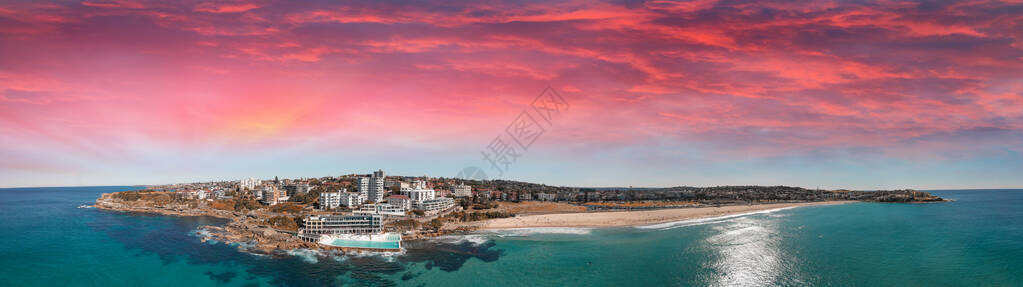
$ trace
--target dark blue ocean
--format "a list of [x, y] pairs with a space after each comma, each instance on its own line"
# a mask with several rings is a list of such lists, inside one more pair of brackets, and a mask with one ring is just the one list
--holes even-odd
[[946, 203], [914, 204], [856, 203], [842, 205], [805, 207], [706, 220], [699, 220], [635, 228], [591, 229], [537, 229], [494, 232], [407, 243], [405, 254], [339, 256], [300, 250], [268, 256], [254, 255], [222, 243], [202, 243], [195, 234], [196, 226], [225, 223], [222, 219], [195, 217], [173, 217], [101, 211], [77, 206], [91, 203], [100, 193], [127, 190], [134, 187], [0, 188], [0, 286], [491, 286], [1023, 286], [1023, 190], [944, 190], [932, 192], [955, 201]]

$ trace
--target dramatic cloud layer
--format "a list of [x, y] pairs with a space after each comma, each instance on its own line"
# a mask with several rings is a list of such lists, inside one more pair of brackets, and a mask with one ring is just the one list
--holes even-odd
[[479, 154], [548, 84], [561, 93], [572, 106], [503, 177], [570, 185], [655, 185], [784, 184], [851, 188], [1020, 186], [1023, 155], [1023, 1], [991, 1], [572, 1], [548, 2], [429, 1], [303, 2], [286, 1], [168, 2], [90, 0], [79, 2], [6, 1], [0, 4], [0, 176], [4, 186], [169, 182], [261, 176], [319, 176], [386, 168], [398, 173], [452, 176], [463, 166], [490, 167]]

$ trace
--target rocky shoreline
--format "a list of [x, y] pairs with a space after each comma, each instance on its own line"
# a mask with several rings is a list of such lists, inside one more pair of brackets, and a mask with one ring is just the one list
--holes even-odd
[[207, 207], [192, 208], [186, 205], [156, 205], [152, 202], [142, 201], [127, 202], [113, 197], [111, 193], [105, 193], [95, 201], [95, 208], [111, 211], [149, 213], [174, 216], [205, 216], [221, 218], [231, 220], [223, 226], [216, 226], [208, 225], [199, 227], [198, 230], [205, 231], [201, 237], [201, 241], [214, 240], [230, 243], [237, 243], [250, 252], [254, 251], [266, 254], [271, 254], [275, 251], [301, 248], [314, 249], [325, 249], [326, 246], [303, 241], [289, 233], [266, 226], [264, 222], [271, 214], [252, 211], [246, 213], [220, 210]]
[[[273, 228], [266, 225], [266, 220], [280, 214], [263, 211], [256, 211], [240, 212], [215, 209], [205, 205], [193, 206], [186, 204], [161, 204], [145, 200], [127, 201], [115, 197], [113, 193], [105, 193], [95, 201], [94, 207], [103, 210], [133, 213], [146, 213], [173, 216], [207, 216], [231, 220], [222, 226], [208, 225], [198, 227], [197, 232], [203, 242], [211, 240], [228, 243], [234, 243], [247, 252], [255, 252], [268, 255], [278, 251], [297, 249], [328, 250], [346, 252], [365, 252], [365, 249], [336, 247], [323, 245], [304, 241], [295, 236], [293, 231], [286, 231]], [[403, 234], [403, 241], [420, 240], [438, 236], [472, 231], [470, 229], [463, 228], [451, 230], [442, 230], [438, 232]]]

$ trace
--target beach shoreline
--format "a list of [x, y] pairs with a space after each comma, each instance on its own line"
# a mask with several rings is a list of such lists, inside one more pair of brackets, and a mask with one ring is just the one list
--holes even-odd
[[696, 207], [633, 211], [611, 211], [523, 215], [508, 218], [492, 219], [470, 224], [478, 230], [494, 230], [528, 228], [546, 228], [550, 227], [579, 228], [624, 227], [651, 225], [697, 219], [726, 216], [780, 209], [800, 207], [845, 204], [859, 201], [825, 201], [817, 202], [777, 203], [763, 204]]

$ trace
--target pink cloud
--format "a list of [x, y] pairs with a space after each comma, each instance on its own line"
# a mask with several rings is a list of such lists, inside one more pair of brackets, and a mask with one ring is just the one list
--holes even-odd
[[286, 148], [304, 140], [335, 149], [370, 133], [391, 142], [412, 142], [426, 146], [445, 146], [457, 136], [499, 131], [541, 88], [552, 84], [574, 101], [572, 114], [561, 133], [549, 136], [553, 142], [616, 148], [695, 145], [715, 147], [722, 155], [734, 150], [753, 150], [762, 157], [808, 154], [837, 148], [880, 150], [882, 155], [896, 158], [908, 142], [937, 154], [944, 150], [968, 150], [961, 138], [944, 145], [920, 141], [990, 130], [1023, 134], [1023, 87], [1017, 77], [1023, 73], [1023, 53], [1018, 26], [1023, 17], [1010, 12], [1021, 4], [995, 1], [957, 1], [925, 7], [913, 2], [821, 2], [649, 1], [634, 5], [584, 1], [549, 3], [338, 3], [236, 2], [198, 3], [109, 1], [56, 4], [0, 4], [0, 109], [3, 123], [21, 143], [67, 145], [69, 150], [110, 157], [95, 147], [107, 144], [130, 150], [132, 142], [161, 142], [168, 149], [197, 149], [239, 145], [261, 150]]

